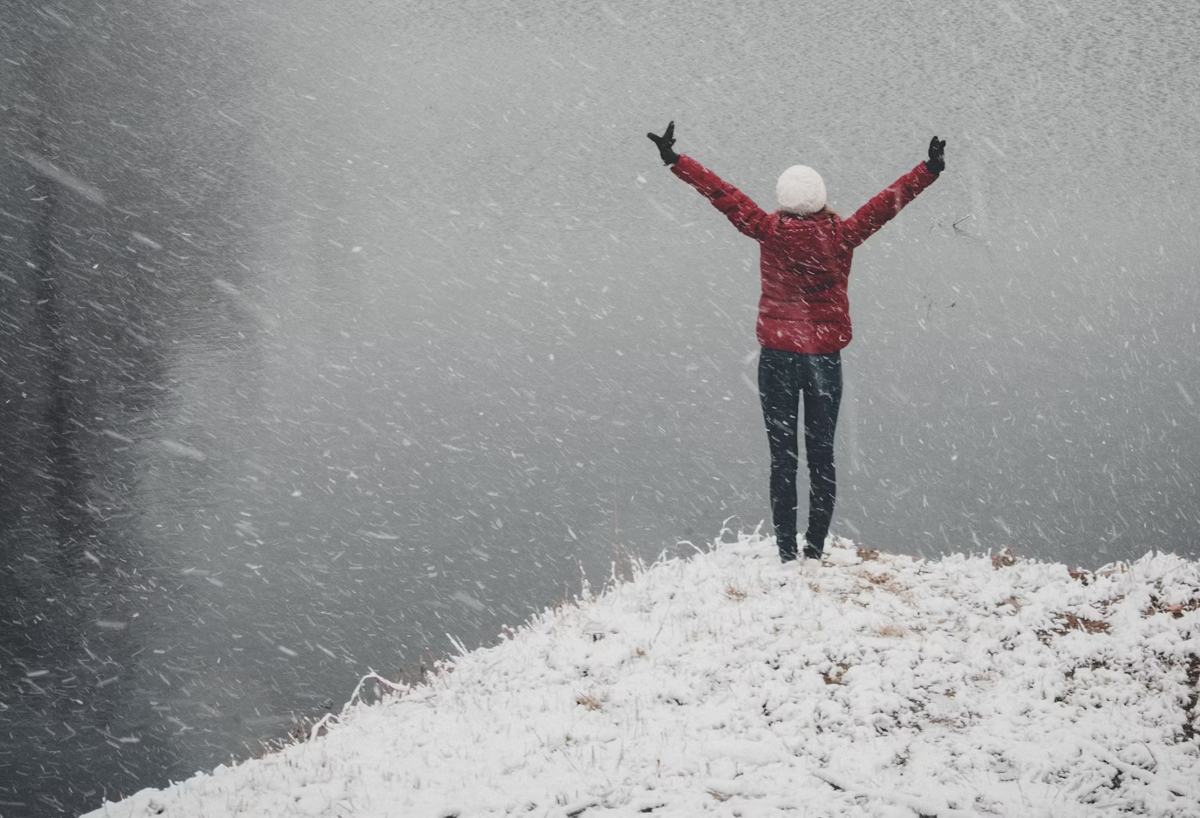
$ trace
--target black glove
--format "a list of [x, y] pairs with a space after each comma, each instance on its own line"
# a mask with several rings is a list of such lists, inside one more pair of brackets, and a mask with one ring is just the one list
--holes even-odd
[[944, 152], [946, 140], [939, 140], [935, 135], [930, 142], [928, 151], [929, 157], [925, 163], [928, 170], [935, 174], [940, 174], [945, 168]]
[[675, 165], [679, 160], [681, 156], [672, 149], [675, 142], [673, 134], [674, 130], [674, 123], [672, 120], [667, 127], [663, 135], [659, 136], [648, 132], [647, 137], [657, 145], [662, 159], [665, 165]]

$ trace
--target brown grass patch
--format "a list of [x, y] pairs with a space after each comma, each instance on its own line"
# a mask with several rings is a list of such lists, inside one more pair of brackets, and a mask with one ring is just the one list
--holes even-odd
[[581, 694], [576, 698], [576, 703], [593, 711], [602, 709], [606, 700], [602, 697], [596, 696], [589, 694]]
[[907, 598], [910, 593], [910, 587], [903, 582], [897, 575], [889, 572], [873, 572], [867, 569], [852, 570], [852, 575], [870, 585], [893, 594]]
[[1101, 621], [1078, 617], [1070, 613], [1056, 613], [1051, 617], [1058, 626], [1048, 631], [1038, 631], [1037, 635], [1044, 644], [1049, 644], [1052, 635], [1062, 636], [1073, 630], [1079, 630], [1089, 634], [1109, 633], [1110, 629], [1109, 623]]
[[998, 570], [1004, 567], [1010, 567], [1016, 564], [1017, 559], [1010, 547], [1005, 547], [1002, 551], [990, 558], [994, 569]]
[[1151, 602], [1149, 606], [1144, 613], [1145, 617], [1161, 613], [1169, 613], [1175, 618], [1182, 618], [1185, 612], [1194, 611], [1200, 609], [1200, 598], [1192, 599], [1182, 603], [1172, 604], [1168, 604], [1156, 597], [1152, 597]]
[[826, 685], [844, 685], [845, 683], [843, 679], [844, 673], [848, 670], [850, 666], [844, 663], [838, 663], [830, 672], [821, 674], [823, 680]]
[[733, 601], [738, 602], [745, 600], [747, 597], [747, 593], [731, 585], [728, 585], [723, 594], [729, 599]]

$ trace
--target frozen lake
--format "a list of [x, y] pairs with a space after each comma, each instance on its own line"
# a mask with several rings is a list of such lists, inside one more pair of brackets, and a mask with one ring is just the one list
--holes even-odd
[[798, 161], [820, 169], [838, 211], [849, 213], [920, 160], [933, 133], [948, 139], [945, 176], [857, 253], [850, 291], [856, 338], [844, 355], [847, 388], [838, 435], [840, 490], [833, 530], [872, 547], [912, 554], [996, 550], [1091, 567], [1158, 549], [1200, 554], [1200, 337], [1197, 18], [1187, 7], [1100, 2], [847, 5], [810, 9], [698, 0], [684, 9], [629, 3], [455, 3], [156, 1], [90, 3], [9, 9], [0, 37], [0, 617], [0, 816], [68, 814], [248, 753], [347, 696], [362, 673], [411, 674], [461, 639], [469, 648], [609, 574], [612, 562], [711, 541], [723, 525], [750, 530], [768, 515], [766, 442], [755, 392], [757, 248], [663, 167], [644, 132], [677, 121], [678, 146], [770, 208], [777, 173]]

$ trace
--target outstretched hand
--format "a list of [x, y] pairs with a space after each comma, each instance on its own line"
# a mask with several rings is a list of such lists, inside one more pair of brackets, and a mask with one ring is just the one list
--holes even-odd
[[662, 159], [665, 165], [671, 165], [676, 164], [679, 160], [679, 154], [672, 149], [675, 142], [674, 133], [674, 122], [671, 121], [662, 135], [660, 136], [653, 133], [647, 133], [647, 137], [657, 145]]
[[935, 174], [939, 174], [945, 169], [944, 152], [946, 144], [946, 140], [939, 140], [937, 136], [934, 136], [929, 144], [928, 153], [929, 158], [925, 162], [928, 169]]

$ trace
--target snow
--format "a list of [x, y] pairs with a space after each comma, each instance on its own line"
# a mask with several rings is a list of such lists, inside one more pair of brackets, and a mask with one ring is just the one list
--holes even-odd
[[[414, 688], [367, 676], [341, 713], [312, 727], [312, 737], [278, 752], [102, 807], [91, 816], [415, 816], [770, 815], [905, 816], [1200, 816], [1200, 749], [1194, 734], [1200, 639], [1200, 563], [1160, 553], [1086, 574], [1052, 563], [957, 555], [929, 561], [880, 553], [831, 537], [826, 563], [779, 564], [772, 540], [754, 533], [696, 555], [633, 568], [633, 576], [538, 615], [494, 646], [462, 654]], [[358, 699], [363, 687], [394, 691], [373, 705]]]
[[55, 181], [78, 194], [85, 199], [95, 204], [101, 205], [105, 204], [105, 196], [99, 188], [76, 177], [49, 161], [30, 151], [25, 151], [20, 157], [40, 174]]

